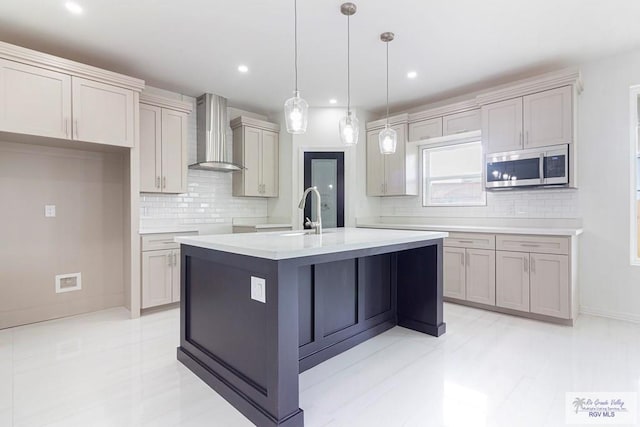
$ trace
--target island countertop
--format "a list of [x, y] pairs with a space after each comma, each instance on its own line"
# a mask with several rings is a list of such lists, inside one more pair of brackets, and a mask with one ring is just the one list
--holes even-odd
[[295, 258], [355, 250], [442, 239], [448, 236], [447, 232], [412, 231], [406, 230], [382, 230], [358, 228], [336, 228], [323, 230], [322, 236], [298, 231], [240, 234], [208, 235], [176, 237], [175, 241], [182, 244], [220, 251], [274, 260]]

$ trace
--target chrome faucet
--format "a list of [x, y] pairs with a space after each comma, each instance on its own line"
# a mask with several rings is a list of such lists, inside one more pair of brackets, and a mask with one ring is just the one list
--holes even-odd
[[308, 188], [304, 191], [303, 195], [298, 205], [299, 209], [304, 209], [306, 204], [307, 195], [311, 192], [314, 192], [317, 198], [316, 209], [316, 216], [317, 220], [315, 222], [311, 221], [307, 216], [305, 226], [312, 227], [310, 228], [315, 229], [315, 234], [322, 235], [321, 210], [321, 196], [318, 191], [316, 185]]

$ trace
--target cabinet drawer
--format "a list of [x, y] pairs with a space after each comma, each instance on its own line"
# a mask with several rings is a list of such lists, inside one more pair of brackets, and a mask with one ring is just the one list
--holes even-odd
[[442, 117], [426, 120], [409, 124], [409, 141], [413, 142], [427, 139], [437, 137], [441, 137], [443, 128], [442, 123]]
[[496, 238], [496, 250], [538, 253], [557, 254], [569, 254], [569, 237], [551, 237], [519, 235], [498, 235]]
[[449, 115], [443, 117], [442, 121], [443, 135], [449, 135], [466, 132], [481, 130], [481, 125], [480, 110], [478, 109]]
[[154, 250], [175, 249], [179, 249], [180, 244], [175, 242], [174, 239], [175, 237], [180, 236], [197, 235], [197, 232], [180, 232], [176, 233], [164, 233], [143, 235], [141, 238], [141, 250], [144, 251]]
[[449, 233], [449, 237], [444, 239], [444, 246], [451, 247], [456, 247], [478, 249], [495, 249], [496, 245], [495, 235], [478, 233]]

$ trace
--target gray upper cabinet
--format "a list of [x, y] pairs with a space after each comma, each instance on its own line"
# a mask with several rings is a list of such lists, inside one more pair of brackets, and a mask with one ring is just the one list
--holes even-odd
[[409, 124], [409, 141], [414, 142], [442, 136], [443, 134], [443, 121], [442, 117], [437, 117], [431, 119], [414, 122]]
[[472, 110], [448, 115], [445, 115], [442, 119], [442, 134], [445, 136], [480, 130], [481, 128], [481, 117], [479, 109]]
[[487, 153], [503, 152], [561, 144], [569, 144], [573, 142], [573, 89], [570, 85], [544, 91], [516, 98], [484, 105], [482, 109], [482, 139]]
[[71, 76], [65, 74], [6, 60], [0, 58], [0, 130], [10, 132], [57, 138], [71, 139]]
[[381, 154], [379, 150], [379, 140], [378, 136], [382, 128], [370, 129], [367, 133], [367, 194], [371, 196], [388, 196], [417, 195], [418, 189], [418, 173], [417, 169], [418, 159], [417, 147], [413, 144], [407, 142], [407, 123], [398, 123], [391, 126], [397, 133], [397, 143], [396, 152], [392, 154]]
[[486, 154], [487, 153], [512, 151], [522, 149], [523, 145], [523, 109], [522, 98], [516, 98], [486, 105], [482, 107], [482, 139]]
[[144, 102], [140, 102], [140, 192], [169, 193], [182, 193], [187, 192], [187, 178], [188, 166], [187, 151], [188, 115], [192, 108], [190, 103], [175, 100], [171, 100], [143, 94], [142, 98]]
[[233, 195], [247, 197], [278, 197], [279, 179], [279, 125], [272, 123], [244, 116], [240, 116], [230, 122], [233, 130], [233, 155], [234, 163], [242, 165], [245, 169], [233, 173]]

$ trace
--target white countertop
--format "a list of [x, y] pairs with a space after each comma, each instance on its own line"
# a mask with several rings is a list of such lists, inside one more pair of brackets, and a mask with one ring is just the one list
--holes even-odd
[[374, 230], [362, 228], [336, 228], [323, 230], [323, 235], [309, 234], [303, 234], [299, 231], [275, 232], [244, 234], [209, 235], [177, 237], [175, 241], [182, 244], [232, 253], [277, 260], [348, 251], [440, 239], [447, 237], [448, 233], [444, 232], [411, 231], [403, 230]]
[[440, 225], [418, 224], [400, 224], [373, 222], [358, 222], [358, 227], [366, 229], [382, 229], [405, 230], [435, 231], [458, 232], [481, 233], [515, 234], [538, 235], [569, 236], [577, 236], [583, 233], [583, 228], [572, 228], [566, 227], [562, 228], [548, 227], [524, 227], [502, 226], [484, 226], [462, 225]]

